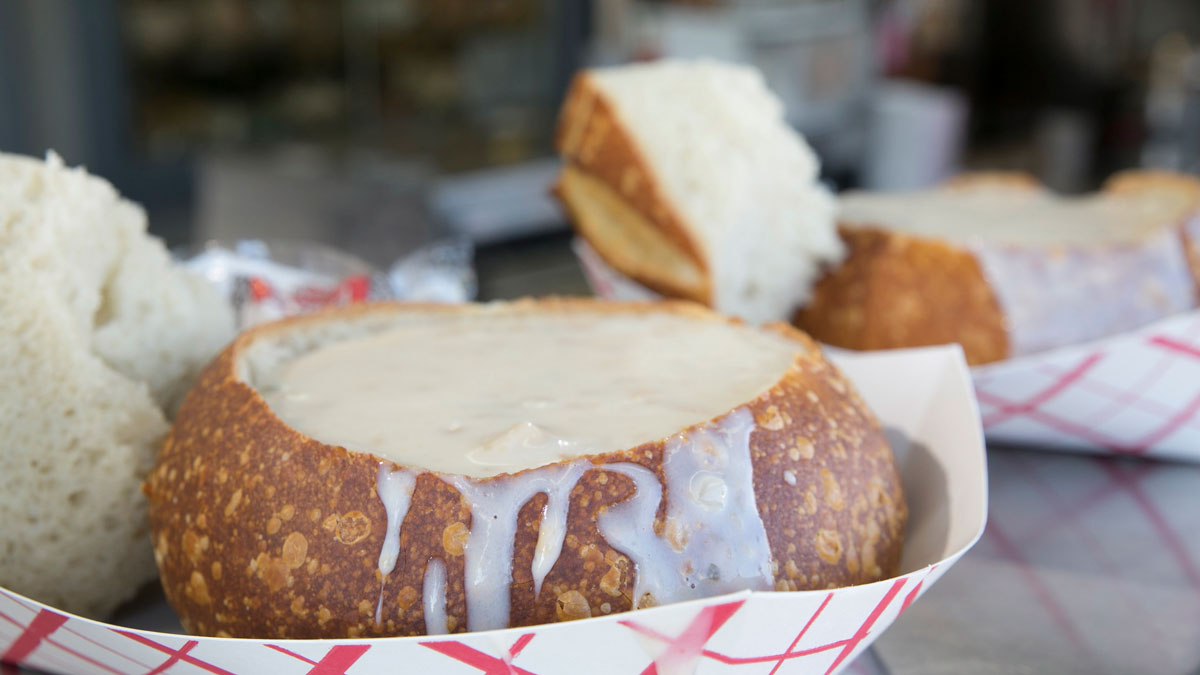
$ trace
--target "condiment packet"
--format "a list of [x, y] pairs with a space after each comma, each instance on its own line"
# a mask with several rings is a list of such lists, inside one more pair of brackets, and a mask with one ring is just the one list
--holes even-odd
[[472, 299], [477, 289], [471, 262], [472, 250], [469, 240], [454, 239], [434, 242], [397, 261], [386, 273], [347, 253], [320, 243], [304, 241], [285, 241], [241, 240], [233, 242], [209, 242], [199, 247], [176, 252], [185, 267], [212, 283], [234, 308], [238, 329], [244, 329], [260, 323], [324, 308], [371, 300], [401, 299], [434, 302], [463, 302]]

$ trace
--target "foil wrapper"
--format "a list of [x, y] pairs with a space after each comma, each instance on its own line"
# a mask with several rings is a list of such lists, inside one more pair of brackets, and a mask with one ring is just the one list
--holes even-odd
[[455, 239], [434, 242], [397, 261], [386, 272], [346, 252], [317, 242], [245, 240], [231, 242], [211, 241], [197, 247], [177, 251], [176, 256], [186, 268], [210, 282], [232, 306], [239, 330], [261, 323], [325, 308], [372, 300], [409, 300], [429, 302], [464, 302], [473, 299], [477, 286], [471, 262], [473, 251], [469, 240]]

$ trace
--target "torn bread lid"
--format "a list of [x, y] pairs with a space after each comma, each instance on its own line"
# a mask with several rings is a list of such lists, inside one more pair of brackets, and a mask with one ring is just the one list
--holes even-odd
[[761, 73], [753, 67], [705, 60], [656, 62], [589, 71], [600, 97], [607, 102], [649, 171], [667, 208], [675, 211], [709, 275], [712, 285], [710, 304], [719, 311], [755, 322], [784, 320], [807, 299], [823, 266], [840, 261], [844, 252], [835, 227], [835, 204], [831, 193], [818, 181], [819, 161], [803, 137], [788, 124], [782, 103], [768, 88]]

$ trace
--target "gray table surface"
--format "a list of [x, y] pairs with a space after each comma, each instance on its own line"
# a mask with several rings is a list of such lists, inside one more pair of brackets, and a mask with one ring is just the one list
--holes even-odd
[[[1200, 466], [1063, 454], [1034, 449], [989, 447], [990, 522], [981, 541], [847, 669], [853, 674], [1138, 673], [1174, 675], [1200, 674]], [[568, 247], [569, 237], [560, 235], [479, 250], [476, 261], [482, 300], [548, 294], [585, 295], [589, 291]], [[151, 595], [124, 618], [128, 624], [159, 627], [175, 619]]]

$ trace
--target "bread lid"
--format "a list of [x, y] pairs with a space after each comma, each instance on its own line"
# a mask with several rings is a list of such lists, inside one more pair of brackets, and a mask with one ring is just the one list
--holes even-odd
[[[815, 153], [787, 122], [784, 107], [755, 68], [706, 60], [667, 60], [587, 70], [577, 75], [563, 104], [556, 145], [568, 165], [558, 192], [579, 229], [605, 258], [663, 291], [704, 302], [722, 312], [754, 322], [786, 320], [798, 304], [806, 300], [824, 265], [838, 262], [843, 253], [834, 225], [832, 194], [818, 182], [819, 166]], [[678, 261], [685, 256], [693, 259], [694, 266]]]

